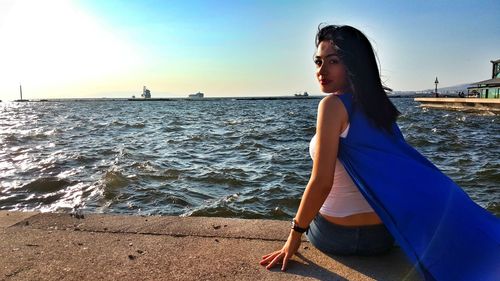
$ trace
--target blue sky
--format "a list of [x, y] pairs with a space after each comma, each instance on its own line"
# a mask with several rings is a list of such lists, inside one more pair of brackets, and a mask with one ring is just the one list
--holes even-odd
[[319, 23], [350, 24], [362, 30], [371, 40], [380, 61], [383, 81], [394, 90], [419, 90], [431, 88], [437, 75], [443, 87], [488, 79], [491, 75], [491, 60], [500, 58], [500, 25], [498, 21], [499, 1], [238, 1], [99, 1], [95, 0], [67, 1], [3, 0], [0, 4], [0, 60], [4, 62], [0, 66], [0, 98], [5, 100], [17, 98], [18, 84], [22, 83], [26, 98], [84, 97], [127, 97], [140, 94], [143, 84], [150, 88], [154, 97], [184, 96], [201, 91], [210, 96], [288, 95], [303, 91], [319, 93], [315, 79], [312, 58], [314, 51], [314, 37]]

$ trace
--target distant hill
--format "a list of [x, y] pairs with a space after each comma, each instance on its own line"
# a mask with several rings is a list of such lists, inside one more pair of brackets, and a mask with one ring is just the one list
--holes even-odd
[[[438, 87], [438, 92], [441, 93], [448, 93], [463, 92], [467, 92], [467, 88], [471, 86], [472, 84], [473, 83], [468, 83], [466, 84], [462, 84], [446, 87], [440, 88], [442, 87]], [[429, 92], [434, 92], [434, 88], [431, 89], [423, 90], [424, 92], [431, 91]]]
[[[441, 94], [456, 95], [460, 92], [468, 93], [467, 92], [467, 88], [471, 86], [471, 82], [466, 84], [462, 84], [446, 87], [438, 87], [438, 92]], [[426, 95], [430, 95], [434, 93], [434, 88], [433, 88], [428, 89], [415, 91], [394, 91], [393, 93], [394, 95], [407, 96], [411, 96], [418, 95], [416, 96]]]

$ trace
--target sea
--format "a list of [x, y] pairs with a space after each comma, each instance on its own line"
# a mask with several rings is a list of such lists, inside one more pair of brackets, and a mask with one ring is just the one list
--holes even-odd
[[[294, 216], [311, 172], [312, 162], [308, 150], [309, 141], [315, 133], [316, 116], [319, 99], [255, 100], [222, 99], [218, 100], [188, 100], [137, 102], [122, 100], [60, 101], [16, 103], [0, 102], [0, 210], [100, 213], [143, 215], [205, 216], [270, 219], [288, 219]], [[398, 122], [406, 140], [460, 186], [478, 204], [500, 218], [500, 116], [489, 113], [472, 113], [424, 109], [410, 98], [393, 98], [393, 102], [402, 113]]]

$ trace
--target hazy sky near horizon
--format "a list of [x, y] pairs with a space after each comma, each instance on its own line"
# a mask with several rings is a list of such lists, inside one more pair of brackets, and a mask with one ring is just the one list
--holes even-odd
[[240, 0], [226, 1], [189, 1], [47, 0], [0, 0], [0, 100], [10, 100], [18, 98], [20, 82], [23, 86], [23, 98], [125, 97], [140, 96], [143, 84], [151, 89], [153, 97], [186, 96], [199, 90], [210, 96], [288, 95], [300, 92], [319, 93], [312, 57], [315, 51], [314, 38], [319, 23], [354, 25], [369, 37], [379, 58], [383, 82], [395, 90], [422, 90], [434, 87], [434, 79], [438, 75], [442, 87], [491, 79], [491, 60], [500, 59], [500, 25], [498, 21], [499, 0], [415, 1], [331, 1]]

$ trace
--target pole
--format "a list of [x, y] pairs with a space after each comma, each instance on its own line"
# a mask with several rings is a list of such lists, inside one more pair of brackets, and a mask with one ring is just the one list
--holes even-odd
[[439, 84], [438, 77], [436, 77], [436, 79], [434, 83], [435, 83], [435, 95], [437, 98], [438, 95], [437, 88], [438, 82]]
[[20, 83], [20, 99], [23, 100], [22, 95], [22, 87]]

